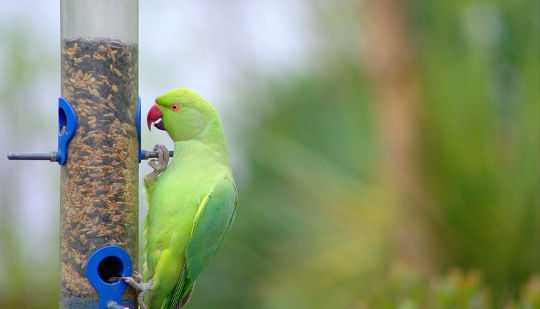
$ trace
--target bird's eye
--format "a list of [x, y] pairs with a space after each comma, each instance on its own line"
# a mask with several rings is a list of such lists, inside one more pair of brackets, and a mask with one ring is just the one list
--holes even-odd
[[171, 110], [174, 111], [178, 111], [180, 109], [180, 105], [177, 103], [173, 103], [170, 107]]

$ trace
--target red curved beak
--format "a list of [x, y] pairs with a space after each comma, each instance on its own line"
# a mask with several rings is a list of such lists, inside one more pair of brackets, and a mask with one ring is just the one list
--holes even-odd
[[165, 129], [163, 124], [162, 117], [162, 113], [158, 106], [155, 103], [149, 111], [147, 117], [147, 122], [149, 130], [151, 130], [151, 126], [154, 121], [160, 120], [159, 122], [155, 124], [155, 127], [161, 130]]

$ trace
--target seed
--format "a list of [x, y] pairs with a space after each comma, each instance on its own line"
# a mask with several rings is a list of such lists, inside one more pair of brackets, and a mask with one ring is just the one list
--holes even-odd
[[137, 265], [138, 239], [137, 227], [138, 223], [138, 138], [135, 126], [135, 119], [137, 103], [137, 46], [114, 40], [104, 39], [78, 38], [63, 41], [62, 54], [62, 94], [73, 106], [78, 118], [78, 128], [68, 147], [68, 161], [61, 169], [61, 295], [67, 298], [95, 298], [96, 292], [89, 284], [84, 268], [89, 257], [96, 249], [106, 245], [119, 245], [128, 251], [133, 261], [133, 265]]

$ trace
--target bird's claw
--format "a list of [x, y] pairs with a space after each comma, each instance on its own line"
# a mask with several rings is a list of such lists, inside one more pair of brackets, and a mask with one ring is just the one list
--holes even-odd
[[149, 165], [159, 174], [164, 171], [167, 167], [169, 159], [169, 153], [165, 145], [159, 145], [159, 144], [154, 146], [153, 150], [157, 153], [158, 157], [158, 159], [154, 159], [149, 161]]
[[164, 145], [159, 145], [159, 144], [154, 146], [153, 150], [157, 153], [158, 158], [156, 159], [149, 160], [148, 164], [154, 169], [151, 173], [147, 175], [147, 177], [155, 179], [166, 169], [170, 158], [169, 153], [167, 149]]
[[139, 305], [141, 309], [146, 309], [146, 307], [143, 300], [144, 294], [152, 288], [153, 284], [153, 279], [145, 283], [141, 282], [142, 278], [140, 274], [138, 272], [134, 271], [133, 273], [133, 277], [122, 277], [121, 279], [136, 290], [138, 291], [138, 295], [137, 297]]
[[134, 288], [139, 291], [143, 290], [144, 289], [141, 282], [142, 281], [142, 277], [140, 273], [134, 270], [131, 277], [123, 277], [119, 278], [121, 279]]
[[107, 308], [110, 309], [129, 309], [129, 308], [117, 303], [116, 302], [111, 300], [107, 304]]
[[140, 282], [138, 282], [132, 277], [121, 277], [121, 279], [129, 285], [137, 290], [140, 290]]
[[142, 275], [137, 271], [133, 271], [132, 276], [132, 277], [136, 282], [140, 283], [142, 280]]

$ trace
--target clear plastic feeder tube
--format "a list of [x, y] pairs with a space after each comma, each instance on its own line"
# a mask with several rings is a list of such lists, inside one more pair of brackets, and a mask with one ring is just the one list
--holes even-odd
[[[123, 248], [130, 254], [134, 266], [137, 266], [138, 243], [138, 138], [136, 126], [136, 115], [138, 100], [138, 0], [61, 0], [61, 65], [62, 75], [61, 94], [72, 104], [78, 119], [78, 127], [75, 135], [68, 146], [66, 164], [61, 167], [61, 242], [60, 246], [61, 308], [94, 308], [99, 296], [86, 278], [85, 266], [92, 252], [106, 245], [115, 245]], [[126, 289], [123, 298], [124, 304], [133, 305], [134, 296], [132, 289]], [[114, 270], [103, 273], [103, 279], [115, 282], [117, 275]]]

